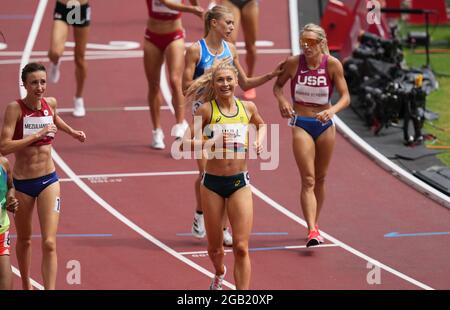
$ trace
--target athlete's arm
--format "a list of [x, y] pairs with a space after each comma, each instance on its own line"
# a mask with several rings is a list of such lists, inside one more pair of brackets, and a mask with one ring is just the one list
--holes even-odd
[[233, 60], [234, 64], [237, 69], [239, 74], [238, 77], [238, 81], [239, 85], [244, 91], [261, 85], [269, 81], [274, 77], [280, 74], [282, 71], [283, 62], [277, 65], [274, 71], [259, 76], [253, 77], [248, 77], [239, 62], [239, 59], [236, 48], [233, 44], [229, 43], [228, 44], [230, 47], [231, 52], [233, 56]]
[[46, 99], [53, 111], [54, 115], [54, 123], [58, 129], [68, 134], [72, 137], [80, 141], [80, 142], [84, 142], [86, 138], [85, 132], [81, 131], [75, 130], [70, 126], [61, 118], [57, 112], [57, 102], [55, 98], [51, 97], [48, 98], [46, 98]]
[[192, 0], [190, 1], [192, 5], [186, 5], [182, 3], [176, 2], [169, 0], [160, 0], [161, 3], [170, 9], [183, 12], [192, 13], [202, 18], [203, 16], [204, 9], [200, 6], [198, 5], [198, 1]]
[[211, 105], [207, 102], [202, 104], [196, 112], [193, 121], [190, 125], [189, 130], [186, 130], [185, 134], [182, 140], [181, 150], [186, 151], [185, 146], [190, 146], [190, 150], [195, 150], [195, 149], [203, 146], [207, 140], [203, 140], [203, 131], [204, 129], [210, 121], [211, 111]]
[[344, 109], [350, 104], [350, 97], [346, 81], [344, 75], [343, 66], [339, 60], [329, 55], [327, 69], [328, 73], [336, 88], [340, 95], [340, 97], [336, 104], [333, 105], [328, 109], [321, 112], [316, 115], [316, 118], [322, 122], [326, 122], [332, 119], [335, 114]]
[[244, 101], [243, 103], [246, 109], [249, 113], [251, 115], [250, 119], [250, 123], [255, 125], [256, 127], [257, 132], [256, 139], [253, 145], [258, 155], [263, 151], [263, 144], [266, 134], [267, 130], [267, 126], [258, 111], [256, 104], [250, 101]]
[[276, 98], [278, 102], [280, 113], [283, 118], [289, 118], [294, 116], [294, 112], [292, 107], [288, 100], [285, 97], [283, 91], [284, 86], [289, 80], [293, 78], [295, 71], [298, 66], [299, 56], [290, 56], [286, 61], [283, 67], [284, 69], [282, 73], [278, 77], [273, 87], [273, 93]]
[[195, 69], [200, 57], [200, 47], [198, 43], [199, 42], [196, 42], [188, 48], [187, 48], [185, 56], [185, 68], [182, 79], [182, 84], [183, 94], [185, 95], [187, 90], [192, 83], [193, 82], [193, 78], [195, 71]]

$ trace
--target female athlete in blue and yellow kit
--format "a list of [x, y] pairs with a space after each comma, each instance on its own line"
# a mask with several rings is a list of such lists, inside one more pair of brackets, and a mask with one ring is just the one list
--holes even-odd
[[[187, 49], [185, 59], [186, 66], [183, 76], [183, 88], [185, 92], [192, 83], [215, 65], [222, 61], [228, 61], [234, 64], [239, 73], [238, 78], [238, 84], [244, 90], [250, 89], [266, 83], [274, 77], [281, 73], [280, 68], [281, 64], [272, 72], [256, 77], [247, 77], [239, 62], [236, 48], [233, 44], [228, 42], [234, 30], [234, 19], [233, 15], [229, 9], [221, 5], [217, 5], [207, 11], [205, 15], [205, 37], [196, 42]], [[198, 238], [203, 238], [205, 234], [200, 196], [200, 186], [201, 176], [205, 168], [206, 161], [200, 158], [197, 162], [200, 174], [195, 183], [195, 190], [197, 202], [192, 229], [192, 234]], [[226, 228], [226, 219], [224, 219], [224, 240], [226, 245], [231, 245], [232, 241]], [[196, 111], [203, 102], [195, 99], [192, 103], [192, 111], [194, 115]], [[204, 90], [198, 89], [199, 93]]]
[[12, 289], [12, 274], [10, 258], [10, 246], [9, 229], [10, 223], [7, 211], [14, 213], [17, 209], [18, 205], [18, 201], [15, 197], [15, 191], [13, 185], [13, 180], [8, 160], [0, 154], [0, 290], [7, 290]]
[[235, 89], [238, 84], [238, 71], [231, 63], [222, 63], [217, 66], [194, 81], [187, 91], [188, 98], [198, 95], [198, 89], [205, 89], [198, 99], [205, 103], [200, 106], [195, 115], [201, 117], [203, 133], [209, 132], [206, 137], [195, 139], [198, 135], [194, 131], [194, 124], [190, 126], [191, 134], [189, 138], [185, 135], [183, 143], [196, 147], [199, 143], [207, 152], [207, 159], [201, 182], [200, 195], [204, 214], [209, 256], [214, 266], [216, 275], [211, 284], [210, 289], [221, 289], [225, 274], [222, 223], [223, 216], [227, 213], [231, 226], [233, 237], [233, 251], [235, 259], [234, 270], [234, 276], [237, 289], [249, 289], [251, 269], [248, 245], [253, 219], [253, 206], [245, 153], [248, 145], [248, 128], [250, 123], [256, 126], [256, 140], [253, 144], [258, 154], [261, 152], [265, 131], [264, 123], [254, 103], [247, 101], [241, 101], [234, 96]]

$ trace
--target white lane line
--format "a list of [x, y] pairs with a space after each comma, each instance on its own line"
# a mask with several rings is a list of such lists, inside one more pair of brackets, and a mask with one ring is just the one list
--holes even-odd
[[[173, 172], [154, 172], [132, 173], [127, 173], [105, 174], [98, 174], [82, 175], [78, 175], [78, 178], [83, 179], [94, 179], [111, 178], [115, 178], [138, 177], [146, 177], [165, 176], [169, 176], [192, 175], [197, 175], [200, 173], [197, 171], [175, 171]], [[73, 180], [69, 178], [63, 178], [58, 180], [61, 182], [72, 182]]]
[[[364, 254], [321, 230], [321, 234], [328, 240], [332, 242], [335, 245], [321, 245], [324, 246], [339, 246], [351, 253], [407, 281], [424, 289], [434, 289], [429, 286], [418, 281]], [[172, 172], [155, 172], [133, 173], [102, 174], [81, 175], [78, 177], [86, 179], [105, 178], [130, 177], [162, 176], [187, 175], [194, 175], [198, 174], [198, 171], [176, 171]], [[259, 190], [252, 184], [252, 189], [253, 193], [269, 205], [289, 218], [307, 228], [307, 225], [305, 221], [290, 211], [286, 209], [266, 195]], [[206, 254], [201, 251], [199, 252], [180, 252], [181, 255], [187, 255]], [[62, 179], [59, 181], [73, 181], [70, 179]]]
[[[25, 46], [22, 55], [20, 62], [19, 73], [19, 88], [20, 98], [24, 98], [26, 95], [26, 89], [20, 86], [22, 83], [21, 78], [21, 74], [23, 67], [27, 64], [38, 33], [39, 29], [47, 4], [48, 0], [40, 0], [37, 8]], [[35, 287], [40, 290], [44, 289], [43, 285], [34, 280], [30, 276], [31, 285]], [[13, 273], [20, 277], [21, 277], [19, 270], [13, 266], [12, 267]]]
[[[29, 60], [40, 26], [47, 4], [48, 0], [40, 0], [37, 8], [35, 14], [31, 28], [21, 57], [19, 72], [19, 85], [23, 84], [22, 83], [21, 78], [21, 74], [22, 70]], [[22, 99], [26, 93], [25, 88], [19, 86], [21, 97]]]
[[[89, 49], [111, 50], [115, 51], [130, 50], [136, 49], [140, 47], [140, 43], [139, 42], [131, 41], [110, 41], [109, 44], [87, 43], [86, 48]], [[75, 46], [75, 42], [68, 41], [64, 43], [66, 47], [69, 47], [74, 48]]]
[[[113, 56], [128, 56], [143, 57], [143, 50], [119, 51], [95, 51], [87, 50], [85, 54], [87, 56], [106, 56], [110, 55]], [[292, 49], [282, 48], [277, 49], [261, 49], [257, 50], [258, 54], [278, 54], [276, 53], [290, 54]], [[21, 57], [24, 52], [18, 51], [0, 51], [0, 57]], [[31, 57], [46, 57], [49, 51], [31, 51]], [[63, 57], [74, 56], [74, 51], [67, 50], [63, 52]], [[245, 53], [246, 50], [242, 49], [237, 49], [238, 53]]]
[[[91, 108], [90, 108], [85, 109], [89, 112], [111, 112], [124, 111], [128, 112], [139, 111], [148, 111], [150, 107], [146, 106], [131, 106], [127, 107], [111, 107]], [[57, 109], [58, 113], [72, 113], [74, 109], [72, 108], [59, 108]], [[170, 110], [170, 106], [161, 106], [162, 111], [163, 110]]]
[[[328, 240], [338, 245], [349, 252], [357, 256], [370, 263], [383, 269], [404, 280], [424, 289], [432, 290], [433, 288], [410, 277], [382, 263], [368, 256], [346, 244], [326, 233], [321, 230], [320, 232], [323, 237]], [[286, 209], [266, 195], [252, 185], [252, 189], [253, 193], [272, 207], [289, 218], [303, 226], [307, 228], [307, 223], [296, 215], [290, 211]]]
[[[200, 272], [211, 278], [215, 275], [214, 274], [192, 261], [181, 255], [171, 248], [157, 239], [130, 220], [114, 208], [82, 181], [80, 177], [75, 174], [72, 170], [54, 150], [52, 153], [53, 158], [70, 179], [72, 179], [77, 185], [83, 191], [98, 204], [123, 223], [146, 239], [166, 252]], [[224, 280], [224, 285], [230, 288], [235, 289], [234, 285]]]
[[[31, 278], [30, 277], [30, 281], [31, 285], [39, 290], [43, 290], [45, 289], [44, 286], [39, 283]], [[21, 278], [21, 276], [20, 272], [16, 267], [12, 266], [12, 272], [20, 278]]]
[[[259, 248], [251, 248], [248, 250], [252, 252], [259, 251], [280, 250], [291, 249], [307, 249], [306, 245], [300, 245], [296, 246], [279, 246], [275, 247]], [[195, 255], [208, 255], [208, 251], [192, 251], [190, 252], [179, 252], [179, 254], [184, 255], [190, 255], [194, 256]], [[314, 249], [319, 248], [339, 247], [339, 245], [335, 244], [321, 244], [323, 245], [314, 246]], [[231, 249], [225, 249], [224, 252], [227, 253], [231, 253], [234, 251]]]
[[[120, 59], [124, 59], [143, 58], [143, 51], [133, 51], [131, 52], [117, 52], [103, 53], [105, 52], [95, 54], [91, 53], [87, 53], [85, 60], [101, 60]], [[257, 53], [261, 55], [262, 54], [272, 54], [276, 55], [285, 54], [290, 54], [290, 49], [268, 49], [264, 50], [258, 50]], [[0, 61], [0, 65], [7, 65], [20, 63], [20, 59], [4, 59]], [[30, 62], [47, 62], [50, 60], [44, 55], [41, 57], [37, 56], [29, 59]], [[66, 55], [66, 51], [60, 59], [61, 62], [72, 61], [74, 60], [73, 53]], [[237, 50], [238, 54], [242, 55], [246, 54], [246, 50]], [[2, 56], [2, 52], [0, 52], [0, 56]]]

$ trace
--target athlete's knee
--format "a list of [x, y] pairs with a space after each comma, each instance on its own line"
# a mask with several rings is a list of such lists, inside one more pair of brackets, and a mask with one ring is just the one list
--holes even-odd
[[47, 238], [42, 241], [42, 248], [43, 252], [47, 252], [47, 253], [56, 251], [56, 239], [54, 238]]
[[208, 254], [211, 259], [213, 259], [219, 257], [224, 256], [224, 251], [223, 247], [208, 247]]
[[85, 69], [87, 65], [86, 63], [85, 56], [84, 54], [75, 54], [74, 61], [75, 61], [75, 65], [79, 68]]
[[160, 79], [155, 77], [151, 78], [149, 78], [147, 83], [149, 91], [151, 91], [155, 92], [159, 91], [160, 87]]
[[169, 83], [170, 87], [172, 90], [172, 91], [176, 90], [175, 91], [181, 90], [182, 79], [181, 75], [177, 74], [171, 74], [169, 78]]
[[254, 41], [250, 41], [252, 42], [247, 42], [246, 41], [245, 46], [247, 53], [247, 54], [256, 55], [257, 53], [257, 49]]
[[302, 176], [302, 188], [307, 190], [312, 189], [314, 188], [316, 180], [314, 175], [309, 175], [305, 176]]
[[48, 52], [48, 57], [51, 61], [55, 63], [58, 62], [59, 58], [63, 55], [63, 50], [50, 49]]
[[248, 243], [243, 241], [234, 241], [233, 244], [233, 250], [235, 257], [239, 257], [242, 258], [248, 256], [249, 251], [248, 248]]
[[18, 236], [17, 239], [17, 246], [20, 247], [31, 247], [31, 235], [29, 236]]
[[323, 175], [316, 176], [315, 180], [315, 184], [316, 186], [323, 185], [325, 183], [326, 175], [327, 174], [321, 174]]

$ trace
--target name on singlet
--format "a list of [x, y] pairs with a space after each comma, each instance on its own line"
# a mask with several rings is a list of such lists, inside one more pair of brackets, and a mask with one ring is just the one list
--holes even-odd
[[24, 117], [23, 120], [23, 136], [24, 138], [31, 135], [35, 134], [39, 131], [46, 126], [50, 124], [53, 124], [53, 116], [45, 116], [41, 117]]
[[230, 139], [229, 142], [234, 144], [241, 145], [246, 145], [247, 137], [248, 125], [244, 124], [236, 123], [238, 124], [210, 124], [205, 131], [206, 132], [210, 131], [211, 137], [216, 136], [220, 134], [225, 135]]

